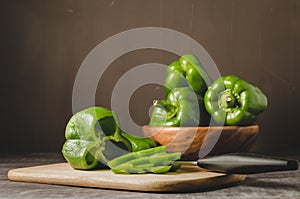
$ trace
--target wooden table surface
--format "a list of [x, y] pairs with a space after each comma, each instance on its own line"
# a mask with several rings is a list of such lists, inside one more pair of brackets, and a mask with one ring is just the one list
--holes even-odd
[[[11, 169], [29, 166], [33, 166], [56, 163], [65, 162], [65, 161], [60, 154], [50, 153], [35, 153], [33, 154], [0, 154], [0, 198], [28, 198], [32, 199], [37, 198], [78, 198], [82, 199], [87, 198], [141, 198], [145, 199], [150, 198], [185, 198], [189, 197], [189, 199], [196, 198], [252, 198], [300, 198], [300, 170], [296, 171], [277, 172], [261, 174], [249, 175], [245, 181], [229, 186], [217, 189], [210, 190], [204, 192], [167, 194], [169, 193], [148, 193], [129, 191], [122, 191], [102, 189], [77, 187], [54, 185], [32, 183], [14, 182], [7, 180], [7, 172]], [[278, 156], [300, 160], [300, 151], [287, 154], [274, 154]]]

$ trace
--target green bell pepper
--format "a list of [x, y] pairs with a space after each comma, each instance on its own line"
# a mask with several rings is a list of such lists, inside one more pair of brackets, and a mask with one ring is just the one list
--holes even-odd
[[168, 153], [165, 146], [159, 146], [157, 147], [127, 154], [118, 157], [108, 162], [108, 166], [111, 168], [114, 173], [121, 174], [128, 174], [133, 173], [137, 174], [146, 173], [164, 173], [177, 170], [180, 166], [179, 164], [173, 163], [175, 160], [179, 160], [181, 157], [181, 152], [172, 153]]
[[203, 96], [207, 88], [207, 85], [210, 85], [212, 81], [211, 80], [209, 76], [206, 72], [202, 67], [198, 59], [193, 55], [188, 54], [180, 57], [179, 60], [172, 62], [167, 68], [167, 72], [165, 82], [165, 89], [166, 97], [174, 88], [181, 87], [191, 87], [198, 95]]
[[198, 95], [189, 87], [182, 87], [180, 88], [175, 88], [171, 91], [167, 97], [167, 99], [154, 101], [154, 106], [151, 118], [149, 125], [152, 126], [192, 126], [207, 125], [209, 121], [209, 114], [206, 112], [203, 101], [203, 98]]
[[257, 115], [261, 113], [266, 110], [267, 106], [267, 98], [263, 92], [257, 87], [243, 80], [238, 77], [233, 75], [228, 76], [220, 77], [209, 87], [205, 94], [204, 99], [205, 108], [212, 117], [218, 124], [233, 125], [251, 125], [256, 119]]
[[66, 141], [63, 145], [62, 150], [63, 156], [74, 169], [92, 169], [98, 166], [104, 166], [110, 160], [131, 151], [138, 151], [154, 147], [158, 145], [154, 140], [131, 135], [124, 132], [120, 129], [116, 116], [112, 111], [102, 107], [91, 107], [74, 114], [70, 119], [66, 127], [65, 134]]

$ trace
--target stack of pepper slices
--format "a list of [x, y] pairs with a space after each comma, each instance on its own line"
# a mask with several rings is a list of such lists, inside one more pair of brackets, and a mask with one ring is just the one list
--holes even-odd
[[[252, 84], [233, 75], [225, 76], [219, 78], [213, 82], [196, 57], [192, 55], [183, 55], [179, 59], [168, 66], [165, 84], [165, 89], [166, 99], [158, 100], [154, 100], [154, 106], [149, 126], [195, 126], [222, 125], [234, 125], [243, 126], [253, 124], [256, 119], [257, 115], [266, 110], [267, 106], [267, 98], [263, 92], [257, 87]], [[181, 153], [168, 153], [165, 146], [160, 146], [153, 140], [132, 135], [124, 132], [120, 129], [116, 115], [112, 111], [102, 107], [92, 107], [81, 111], [72, 116], [66, 127], [65, 135], [66, 139], [62, 149], [62, 153], [65, 158], [74, 169], [82, 169], [86, 170], [98, 168], [111, 168], [113, 172], [122, 174], [135, 173], [164, 173], [177, 170], [180, 166], [172, 162], [181, 158]]]

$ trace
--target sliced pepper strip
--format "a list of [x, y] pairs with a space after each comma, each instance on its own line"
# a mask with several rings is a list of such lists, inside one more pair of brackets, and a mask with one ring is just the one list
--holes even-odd
[[138, 152], [130, 153], [123, 155], [108, 162], [108, 166], [111, 168], [114, 168], [119, 165], [129, 161], [144, 157], [148, 157], [155, 154], [162, 153], [167, 153], [166, 146], [159, 146], [150, 149], [142, 150]]
[[174, 161], [181, 158], [181, 152], [175, 153], [167, 153], [165, 145], [160, 147], [157, 147], [152, 149], [144, 150], [139, 152], [135, 152], [118, 157], [108, 162], [108, 166], [111, 168], [114, 173], [123, 174], [136, 173], [134, 174], [149, 173], [164, 173], [177, 170], [180, 166], [177, 164], [172, 165]]

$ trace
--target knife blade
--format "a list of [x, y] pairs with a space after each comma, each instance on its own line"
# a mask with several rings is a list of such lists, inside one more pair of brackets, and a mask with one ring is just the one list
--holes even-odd
[[298, 170], [299, 164], [297, 160], [290, 160], [267, 156], [250, 153], [231, 153], [229, 154], [220, 155], [203, 158], [193, 161], [175, 161], [174, 164], [188, 165], [197, 166], [210, 171], [225, 173], [230, 174], [252, 174], [269, 172], [282, 171], [294, 170]]

